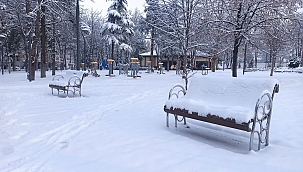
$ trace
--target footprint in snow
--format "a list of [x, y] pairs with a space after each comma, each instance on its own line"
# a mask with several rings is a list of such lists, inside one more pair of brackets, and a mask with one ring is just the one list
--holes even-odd
[[0, 142], [0, 157], [10, 154], [14, 152], [14, 148], [11, 144], [3, 142]]
[[69, 143], [67, 142], [59, 142], [59, 147], [63, 149], [68, 147]]
[[17, 139], [21, 138], [29, 133], [28, 131], [22, 131], [24, 132], [20, 132], [13, 136], [10, 136], [9, 139]]

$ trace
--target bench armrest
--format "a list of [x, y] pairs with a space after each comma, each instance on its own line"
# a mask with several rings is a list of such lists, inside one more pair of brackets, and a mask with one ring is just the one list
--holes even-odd
[[279, 93], [279, 84], [275, 84], [275, 85], [271, 96], [273, 101], [274, 97], [275, 93]]
[[68, 86], [71, 87], [77, 87], [81, 86], [81, 82], [82, 83], [80, 78], [77, 76], [72, 76], [69, 80], [68, 82]]
[[176, 85], [169, 91], [169, 95], [168, 100], [169, 100], [174, 96], [177, 98], [179, 98], [179, 96], [183, 96], [187, 93], [186, 92], [185, 88], [181, 85]]
[[63, 79], [65, 78], [61, 75], [55, 75], [52, 80], [53, 81], [60, 81], [58, 80]]
[[279, 93], [279, 84], [276, 84], [274, 88], [274, 93]]

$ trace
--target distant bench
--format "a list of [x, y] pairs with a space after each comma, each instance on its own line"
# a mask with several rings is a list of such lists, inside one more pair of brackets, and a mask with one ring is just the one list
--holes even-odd
[[55, 75], [49, 85], [49, 86], [52, 90], [52, 95], [53, 93], [53, 89], [56, 89], [58, 92], [58, 96], [60, 91], [61, 92], [63, 92], [69, 94], [71, 91], [74, 97], [77, 91], [81, 97], [81, 88], [83, 80], [88, 74], [83, 72], [75, 71], [66, 71], [66, 74], [64, 75]]
[[[169, 93], [169, 98], [164, 107], [164, 110], [167, 114], [167, 127], [169, 127], [169, 114], [173, 114], [175, 119], [175, 127], [177, 127], [177, 122], [181, 122], [183, 121], [186, 126], [186, 117], [197, 120], [232, 128], [248, 132], [250, 132], [250, 139], [249, 150], [253, 149], [254, 134], [257, 133], [258, 139], [258, 150], [260, 150], [260, 144], [267, 146], [269, 143], [269, 130], [272, 111], [272, 103], [274, 96], [274, 94], [279, 92], [279, 85], [276, 79], [268, 78], [241, 78], [206, 76], [194, 76], [191, 81], [187, 92], [182, 85], [177, 85], [172, 88]], [[183, 117], [180, 119], [177, 117], [179, 116]]]

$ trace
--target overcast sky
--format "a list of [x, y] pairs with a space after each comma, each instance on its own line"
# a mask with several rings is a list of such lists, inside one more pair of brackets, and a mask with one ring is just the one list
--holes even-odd
[[[102, 10], [102, 13], [105, 14], [108, 8], [112, 3], [112, 1], [108, 0], [94, 0], [95, 2], [90, 1], [92, 0], [85, 0], [84, 2], [80, 2], [81, 5], [84, 5], [84, 7], [89, 9], [92, 8], [96, 10]], [[144, 8], [145, 0], [127, 0], [128, 4], [128, 10], [134, 10], [136, 8], [143, 12]]]

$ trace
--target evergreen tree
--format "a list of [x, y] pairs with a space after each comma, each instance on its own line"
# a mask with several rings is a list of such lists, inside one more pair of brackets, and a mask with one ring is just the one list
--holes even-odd
[[127, 1], [125, 0], [114, 0], [112, 5], [108, 8], [108, 19], [106, 23], [104, 23], [102, 32], [104, 36], [104, 39], [107, 40], [108, 44], [111, 44], [111, 58], [114, 59], [114, 49], [115, 45], [119, 46], [119, 49], [128, 52], [132, 51], [132, 49], [130, 45], [130, 38], [134, 33], [133, 29], [132, 29], [134, 24], [133, 23], [130, 19], [127, 9]]

